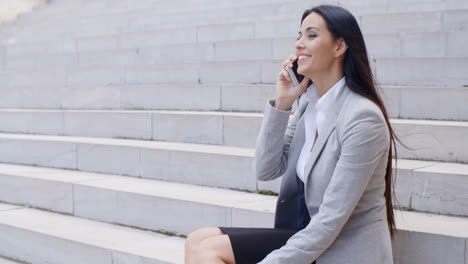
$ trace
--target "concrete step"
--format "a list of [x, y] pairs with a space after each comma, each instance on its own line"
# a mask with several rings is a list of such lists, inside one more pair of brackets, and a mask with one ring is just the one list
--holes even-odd
[[255, 113], [209, 112], [179, 111], [138, 111], [72, 110], [0, 110], [0, 132], [54, 135], [102, 137], [137, 139], [191, 143], [210, 144], [243, 147], [253, 147], [261, 125], [263, 114]]
[[[269, 42], [261, 41], [243, 41], [238, 43], [238, 47], [210, 44], [179, 45], [165, 48], [138, 48], [116, 51], [101, 51], [97, 52], [35, 55], [26, 53], [24, 56], [7, 58], [0, 73], [2, 80], [11, 87], [20, 86], [30, 86], [32, 82], [28, 75], [35, 76], [39, 74], [47, 81], [38, 83], [45, 85], [66, 85], [72, 87], [136, 84], [181, 83], [275, 83], [277, 71], [285, 57], [296, 53], [290, 51], [284, 46], [272, 51], [274, 55], [270, 56], [271, 51], [268, 47], [258, 54], [256, 49], [243, 53], [241, 47], [255, 43], [259, 43], [258, 47]], [[466, 86], [468, 82], [463, 73], [468, 66], [468, 53], [455, 57], [448, 56], [422, 57], [403, 56], [381, 57], [371, 57], [371, 66], [377, 81], [380, 85], [409, 86]], [[50, 80], [55, 71], [63, 74], [63, 78]], [[178, 66], [187, 72], [187, 76], [182, 75], [176, 70]], [[170, 58], [176, 49], [180, 49], [180, 54]], [[230, 69], [236, 74], [230, 76], [225, 73]], [[441, 69], [448, 66], [452, 71]], [[398, 73], [402, 79], [395, 78]], [[116, 72], [112, 76], [109, 72]], [[460, 66], [459, 70], [453, 69]], [[436, 76], [443, 79], [437, 80]]]
[[[210, 11], [183, 12], [178, 14], [168, 13], [157, 15], [149, 9], [138, 13], [122, 13], [109, 16], [98, 15], [90, 18], [78, 18], [72, 21], [69, 16], [62, 21], [48, 20], [44, 22], [30, 23], [31, 26], [21, 25], [16, 30], [12, 29], [5, 31], [4, 41], [14, 36], [16, 42], [26, 42], [67, 37], [72, 38], [107, 36], [114, 34], [123, 34], [124, 39], [131, 38], [134, 33], [151, 35], [155, 37], [166, 32], [181, 32], [182, 36], [192, 32], [201, 35], [205, 32], [210, 33], [210, 29], [216, 29], [217, 25], [221, 24], [228, 28], [231, 23], [231, 28], [237, 24], [248, 24], [251, 31], [254, 26], [255, 38], [274, 37], [297, 37], [297, 33], [300, 23], [300, 18], [304, 9], [300, 8], [294, 3], [266, 4], [262, 5], [236, 8], [217, 8]], [[396, 33], [453, 32], [467, 30], [468, 22], [464, 19], [468, 12], [468, 8], [457, 10], [441, 10], [426, 12], [379, 13], [356, 15], [364, 34], [375, 33]], [[229, 35], [236, 40], [239, 33], [224, 32], [220, 37], [224, 40], [223, 36]], [[44, 33], [32, 40], [30, 33], [39, 31]]]
[[[388, 13], [417, 12], [426, 12], [446, 10], [454, 10], [463, 9], [468, 7], [468, 2], [461, 0], [451, 0], [447, 1], [435, 0], [424, 0], [426, 1], [412, 0], [409, 1], [401, 0], [383, 1], [385, 0], [372, 1], [360, 0], [356, 1], [348, 0], [341, 1], [337, 0], [338, 4], [348, 9], [353, 13], [360, 14], [372, 14], [379, 13], [383, 14]], [[307, 1], [313, 4], [315, 4], [314, 1]]]
[[[173, 14], [166, 14], [166, 16], [155, 16], [153, 12], [147, 10], [143, 13], [118, 14], [110, 16], [100, 16], [90, 19], [79, 19], [79, 23], [75, 22], [68, 17], [66, 21], [55, 21], [45, 20], [46, 25], [40, 22], [32, 24], [33, 28], [29, 29], [23, 25], [18, 30], [4, 29], [3, 43], [7, 43], [13, 38], [12, 44], [20, 44], [24, 42], [34, 42], [67, 38], [72, 39], [103, 38], [122, 37], [123, 47], [136, 38], [148, 40], [154, 40], [150, 43], [158, 46], [164, 38], [167, 45], [177, 43], [236, 40], [242, 40], [286, 37], [296, 39], [302, 11], [293, 4], [289, 6], [285, 3], [278, 5], [257, 6], [255, 10], [241, 14], [232, 11], [225, 13], [215, 12], [181, 13], [178, 17]], [[423, 50], [432, 50], [443, 42], [437, 34], [447, 34], [464, 37], [464, 35], [455, 33], [467, 32], [468, 26], [468, 21], [463, 20], [466, 16], [468, 9], [454, 11], [411, 13], [364, 15], [359, 17], [365, 37], [369, 34], [386, 35], [396, 35], [401, 34], [400, 38], [404, 40], [403, 53], [409, 49], [418, 51], [411, 47], [411, 43], [421, 38], [437, 40]], [[43, 31], [41, 36], [31, 39], [31, 32]], [[415, 27], [407, 27], [408, 23], [413, 25], [415, 20], [419, 25]], [[264, 14], [267, 9], [273, 14], [268, 17]], [[197, 36], [197, 38], [187, 38], [188, 34]], [[451, 35], [448, 42], [456, 42]], [[391, 42], [393, 47], [396, 39], [392, 38]], [[185, 21], [172, 21], [176, 19]], [[230, 18], [225, 16], [230, 14]]]
[[[272, 196], [217, 188], [122, 176], [46, 168], [4, 164], [0, 164], [0, 201], [17, 204], [22, 204], [34, 207], [81, 217], [159, 231], [168, 231], [186, 235], [192, 231], [205, 225], [272, 227], [277, 196]], [[399, 159], [395, 188], [395, 194], [398, 202], [394, 207], [403, 209], [462, 216], [468, 216], [465, 191], [468, 186], [468, 166], [463, 164], [425, 162]], [[269, 182], [259, 182], [259, 190], [279, 192], [280, 180]], [[152, 213], [144, 214], [140, 212], [159, 212], [171, 211], [169, 215]], [[190, 223], [178, 219], [186, 219], [194, 218]]]
[[[94, 56], [100, 57], [106, 63], [111, 55], [122, 55], [133, 51], [137, 58], [127, 55], [127, 64], [135, 64], [139, 62], [138, 57], [150, 57], [148, 61], [144, 61], [140, 63], [155, 64], [161, 63], [165, 64], [195, 61], [213, 61], [236, 60], [253, 58], [258, 59], [283, 59], [288, 57], [291, 53], [295, 54], [295, 46], [298, 36], [286, 37], [268, 36], [258, 37], [250, 33], [254, 28], [245, 24], [214, 25], [199, 28], [195, 39], [190, 43], [191, 39], [179, 40], [158, 38], [149, 39], [149, 43], [138, 43], [138, 35], [132, 35], [133, 39], [120, 36], [115, 36], [91, 38], [81, 38], [76, 40], [76, 51], [79, 55], [79, 65], [92, 65], [99, 63], [88, 58]], [[460, 49], [460, 45], [467, 40], [466, 31], [456, 32], [414, 33], [366, 34], [365, 37], [368, 51], [371, 58], [386, 57], [468, 57], [468, 53]], [[32, 55], [30, 51], [39, 47], [29, 44], [23, 46], [19, 45], [6, 47], [6, 61], [11, 57], [18, 58], [19, 53]], [[235, 36], [224, 32], [245, 31]], [[40, 51], [47, 50], [47, 42]], [[57, 51], [61, 52], [63, 48], [59, 46]], [[237, 52], [242, 48], [245, 52]], [[149, 38], [147, 34], [143, 37]], [[53, 47], [58, 44], [48, 46]], [[172, 43], [164, 44], [171, 41]]]
[[[5, 246], [0, 248], [0, 252], [11, 258], [16, 258], [37, 263], [130, 263], [183, 263], [183, 238], [168, 237], [150, 232], [119, 226], [33, 209], [3, 204], [0, 213], [0, 225], [4, 231], [0, 233], [0, 241], [6, 241]], [[466, 245], [465, 241], [468, 237], [468, 222], [466, 218], [453, 217], [395, 210], [395, 217], [398, 230], [392, 242], [394, 263], [432, 263], [436, 264], [455, 263], [466, 263]], [[58, 250], [51, 253], [51, 247]]]
[[[287, 4], [291, 5], [291, 1], [287, 3], [276, 0], [267, 1], [263, 0], [247, 1], [245, 0], [233, 2], [221, 2], [212, 0], [196, 1], [178, 1], [177, 3], [157, 1], [139, 1], [136, 6], [134, 2], [128, 1], [112, 1], [111, 3], [104, 1], [98, 1], [88, 2], [84, 1], [81, 3], [78, 1], [67, 5], [59, 4], [49, 5], [48, 9], [43, 9], [31, 16], [24, 16], [17, 22], [26, 25], [36, 22], [44, 22], [45, 17], [51, 20], [67, 22], [71, 16], [67, 17], [65, 13], [83, 19], [88, 19], [100, 16], [104, 16], [108, 17], [117, 15], [121, 17], [126, 14], [130, 13], [134, 13], [148, 17], [151, 13], [154, 16], [159, 16], [189, 13], [187, 10], [190, 10], [190, 13], [200, 12], [213, 12], [216, 10], [229, 8], [234, 11], [238, 8], [247, 8], [265, 5], [267, 3], [271, 5], [283, 4]], [[293, 1], [296, 7], [302, 5], [301, 1]], [[183, 5], [183, 10], [179, 7]], [[134, 21], [139, 23], [139, 20]]]
[[[88, 68], [82, 71], [72, 70], [67, 77], [67, 86], [78, 86], [101, 85], [110, 83], [143, 84], [168, 83], [239, 83], [243, 84], [252, 83], [276, 83], [278, 73], [281, 69], [281, 64], [284, 59], [259, 59], [240, 60], [234, 61], [230, 60], [211, 62], [188, 63], [175, 65], [131, 66], [125, 68], [125, 82], [120, 78], [118, 69], [113, 69], [115, 73], [112, 77], [103, 75], [100, 71]], [[371, 65], [376, 76], [377, 83], [381, 85], [408, 86], [461, 86], [468, 85], [468, 78], [465, 73], [468, 68], [468, 60], [464, 58], [450, 58], [446, 57], [432, 58], [374, 58]], [[111, 72], [110, 68], [103, 68], [103, 73]], [[84, 79], [85, 76], [92, 80]], [[181, 75], [182, 71], [187, 74]]]
[[102, 15], [125, 11], [142, 10], [150, 8], [159, 1], [151, 0], [142, 0], [138, 2], [138, 5], [131, 5], [129, 1], [116, 0], [111, 3], [102, 0], [89, 2], [90, 1], [66, 1], [62, 0], [51, 3], [41, 8], [37, 8], [34, 15], [24, 15], [19, 19], [18, 23], [25, 24], [37, 22], [47, 18], [56, 20], [66, 18], [65, 14], [76, 16], [83, 16], [86, 14], [91, 15], [102, 14]]
[[449, 263], [458, 263], [462, 264], [468, 261], [466, 253], [468, 249], [466, 244], [467, 232], [468, 228], [467, 224], [468, 222], [466, 218], [453, 217], [413, 212], [395, 211], [395, 220], [398, 231], [395, 236], [392, 243], [394, 263], [438, 263], [442, 264]]
[[[229, 188], [253, 191], [268, 190], [279, 192], [280, 178], [270, 182], [257, 182], [253, 173], [252, 165], [255, 149], [183, 143], [176, 143], [130, 140], [45, 136], [1, 134], [0, 139], [4, 147], [0, 152], [0, 162], [66, 169], [88, 172], [108, 173], [136, 177], [215, 187]], [[468, 170], [465, 164], [449, 163], [444, 167], [444, 163], [432, 161], [414, 161], [409, 168], [402, 167], [404, 172], [413, 175], [414, 170], [425, 167], [435, 182], [445, 174], [462, 182]], [[404, 199], [407, 206], [411, 205], [411, 199], [418, 199], [408, 194]], [[445, 189], [439, 191], [435, 185], [435, 192], [442, 197], [446, 196]], [[424, 197], [427, 190], [423, 189], [418, 195]], [[451, 189], [450, 185], [440, 187]], [[411, 161], [401, 161], [405, 164]], [[401, 159], [402, 155], [397, 156]]]
[[466, 152], [468, 148], [468, 134], [468, 122], [440, 121], [418, 120], [391, 120], [392, 124], [398, 137], [411, 149], [402, 148], [399, 144], [397, 150], [399, 157], [403, 158], [442, 161], [468, 163], [468, 156]]
[[254, 149], [222, 146], [182, 143], [147, 141], [119, 139], [92, 138], [53, 136], [41, 136], [5, 134], [0, 134], [0, 142], [5, 147], [0, 149], [0, 162], [34, 165], [84, 171], [108, 173], [194, 184], [255, 191], [257, 183], [253, 173], [252, 160], [254, 153]]
[[[273, 227], [275, 209], [277, 197], [273, 196], [216, 188], [129, 177], [33, 167], [0, 164], [0, 179], [1, 185], [0, 200], [5, 202], [25, 205], [84, 218], [125, 225], [162, 232], [169, 232], [184, 235], [204, 226], [230, 226]], [[192, 219], [188, 223], [185, 219]]]
[[[112, 1], [112, 3], [105, 1], [92, 1], [94, 2], [81, 1], [49, 4], [44, 8], [38, 8], [34, 15], [28, 15], [22, 16], [19, 22], [24, 24], [34, 22], [39, 22], [47, 18], [57, 20], [66, 20], [64, 14], [68, 13], [82, 18], [91, 16], [115, 14], [120, 12], [131, 11], [141, 12], [148, 9], [154, 14], [158, 14], [163, 10], [167, 13], [172, 13], [183, 12], [188, 9], [193, 11], [204, 10], [241, 7], [256, 6], [271, 2], [270, 4], [275, 4], [279, 1], [268, 1], [262, 0], [229, 2], [209, 1], [206, 0], [202, 1], [183, 1], [184, 10], [180, 9], [181, 2], [174, 3], [170, 2], [152, 1], [141, 1], [136, 5], [130, 1]], [[454, 10], [468, 8], [466, 1], [460, 0], [441, 1], [439, 0], [423, 1], [423, 2], [417, 0], [409, 1], [405, 1], [399, 0], [390, 2], [384, 1], [348, 1], [328, 0], [323, 3], [337, 4], [349, 9], [356, 14], [361, 14], [405, 12], [412, 12], [450, 10]], [[307, 0], [293, 2], [298, 9], [307, 9], [318, 4]]]
[[[161, 7], [154, 9], [147, 9], [136, 11], [130, 11], [123, 10], [114, 14], [110, 13], [103, 13], [104, 8], [99, 8], [94, 11], [86, 12], [86, 16], [79, 14], [72, 19], [69, 15], [58, 19], [39, 19], [35, 24], [30, 21], [25, 24], [18, 25], [16, 29], [11, 31], [17, 40], [26, 40], [31, 39], [26, 32], [36, 32], [39, 30], [44, 33], [35, 39], [43, 39], [52, 38], [58, 36], [94, 36], [98, 35], [131, 31], [134, 27], [149, 24], [154, 24], [166, 27], [197, 25], [205, 25], [222, 22], [227, 23], [243, 22], [258, 18], [259, 14], [263, 17], [268, 17], [273, 18], [282, 15], [283, 18], [287, 14], [291, 15], [291, 11], [295, 9], [295, 17], [299, 17], [302, 12], [302, 8], [297, 8], [297, 1], [290, 3], [272, 3], [256, 5], [249, 3], [235, 7], [221, 7], [206, 6], [201, 10], [194, 10], [189, 8], [184, 8], [182, 12], [178, 6], [178, 12], [173, 12]], [[102, 13], [98, 14], [90, 15], [96, 11], [96, 10]]]
[[[35, 70], [56, 68], [105, 67], [126, 66], [169, 65], [190, 63], [217, 62], [249, 60], [266, 60], [270, 59], [283, 60], [292, 54], [296, 53], [295, 48], [296, 38], [258, 38], [242, 40], [222, 40], [222, 34], [217, 31], [230, 32], [224, 27], [217, 25], [208, 30], [205, 38], [192, 34], [191, 39], [192, 43], [187, 43], [187, 35], [175, 44], [174, 35], [165, 37], [160, 34], [152, 37], [147, 34], [135, 35], [129, 38], [121, 36], [114, 36], [91, 38], [84, 38], [76, 40], [47, 41], [35, 43], [7, 45], [4, 48], [4, 71], [14, 71]], [[371, 60], [387, 59], [426, 58], [468, 58], [468, 52], [460, 46], [468, 40], [466, 32], [459, 32], [439, 33], [417, 33], [367, 34], [365, 38]], [[231, 30], [245, 28], [245, 24], [229, 25]], [[142, 42], [142, 37], [148, 41]], [[212, 38], [217, 35], [218, 40]]]
[[172, 237], [148, 231], [144, 231], [122, 226], [84, 219], [71, 216], [5, 204], [0, 204], [0, 245], [0, 254], [7, 257], [33, 263], [46, 263], [57, 264], [68, 263], [73, 264], [90, 263], [108, 264], [115, 263], [183, 263], [184, 249], [184, 239], [179, 237]]
[[[55, 88], [55, 94], [60, 86], [70, 88], [120, 85], [161, 84], [211, 84], [215, 83], [254, 84], [271, 84], [276, 83], [278, 73], [281, 69], [282, 60], [276, 59], [250, 59], [236, 61], [230, 60], [207, 62], [189, 62], [180, 64], [152, 65], [125, 65], [82, 67], [58, 67], [42, 68], [38, 70], [5, 71], [0, 73], [0, 80], [3, 84], [4, 89], [12, 90], [23, 87], [33, 90], [36, 86], [45, 86], [49, 89]], [[431, 86], [460, 87], [468, 85], [468, 78], [465, 73], [468, 68], [468, 59], [462, 57], [458, 58], [444, 57], [432, 58], [391, 57], [387, 58], [375, 58], [370, 62], [378, 84], [386, 86]], [[63, 57], [56, 62], [56, 66], [62, 63], [73, 63], [73, 57]], [[19, 64], [23, 63], [18, 61], [16, 67], [25, 67]]]
[[408, 32], [386, 33], [366, 33], [364, 36], [369, 56], [378, 60], [381, 57], [392, 58], [396, 59], [399, 58], [416, 57], [423, 58], [428, 57], [432, 58], [445, 57], [468, 57], [468, 52], [460, 50], [462, 43], [466, 43], [468, 39], [466, 31], [455, 31], [453, 32], [426, 32], [420, 33]]
[[[92, 86], [75, 88], [63, 87], [58, 90], [53, 86], [15, 86], [13, 90], [5, 86], [0, 86], [1, 96], [0, 101], [0, 108], [59, 109], [110, 109], [133, 110], [149, 109], [156, 110], [174, 110], [263, 112], [267, 100], [275, 98], [276, 84], [169, 84], [147, 85]], [[390, 117], [405, 119], [428, 119], [464, 121], [468, 121], [468, 107], [466, 103], [468, 99], [468, 87], [435, 87], [413, 86], [381, 86], [379, 89]], [[425, 104], [417, 104], [421, 99]], [[56, 96], [48, 96], [52, 92]], [[56, 78], [60, 78], [57, 73]]]
[[[55, 135], [95, 137], [102, 137], [138, 139], [174, 142], [222, 145], [240, 147], [255, 148], [256, 139], [260, 131], [263, 115], [254, 113], [208, 112], [180, 111], [153, 111], [57, 110], [18, 110], [12, 109], [10, 110], [0, 110], [0, 132], [7, 133]], [[405, 144], [414, 150], [398, 147], [398, 155], [403, 158], [434, 160], [456, 162], [468, 162], [468, 156], [464, 155], [468, 147], [468, 121], [443, 121], [390, 119], [391, 123], [396, 133]]]
[[[400, 207], [418, 211], [422, 211], [454, 215], [468, 216], [467, 195], [466, 191], [468, 187], [468, 164], [461, 164], [398, 159], [397, 162], [397, 172], [395, 183], [395, 193]], [[395, 162], [393, 166], [395, 169]]]
[[[429, 58], [377, 58], [375, 62], [375, 70], [374, 72], [378, 83], [384, 85], [395, 85], [399, 86], [404, 85], [409, 85], [413, 86], [417, 85], [432, 86], [468, 86], [468, 78], [465, 73], [468, 68], [468, 60], [465, 58], [449, 58], [445, 57], [435, 58]], [[431, 76], [427, 75], [431, 72]]]
[[8, 258], [0, 257], [0, 264], [24, 264], [24, 262], [20, 262], [13, 260], [12, 260]]

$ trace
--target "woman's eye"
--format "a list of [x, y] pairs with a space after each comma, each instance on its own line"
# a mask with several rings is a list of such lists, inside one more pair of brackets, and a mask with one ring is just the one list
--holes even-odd
[[[313, 38], [317, 36], [315, 35], [309, 35], [308, 34], [309, 38]], [[296, 40], [298, 40], [302, 37], [300, 35]]]

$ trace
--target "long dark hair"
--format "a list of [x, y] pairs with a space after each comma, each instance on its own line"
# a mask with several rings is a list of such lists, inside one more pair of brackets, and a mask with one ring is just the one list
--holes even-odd
[[[353, 91], [367, 98], [373, 102], [379, 107], [383, 114], [390, 133], [390, 139], [389, 146], [390, 146], [385, 178], [386, 185], [384, 194], [386, 201], [387, 220], [391, 238], [392, 238], [396, 229], [393, 211], [393, 198], [397, 204], [396, 198], [394, 194], [394, 186], [392, 183], [392, 145], [393, 147], [396, 167], [397, 154], [396, 151], [395, 139], [404, 146], [400, 139], [396, 136], [389, 121], [388, 114], [381, 98], [377, 92], [372, 72], [370, 67], [366, 48], [362, 33], [354, 16], [348, 11], [342, 7], [329, 5], [321, 5], [307, 10], [302, 14], [301, 24], [308, 15], [314, 12], [320, 15], [326, 22], [327, 28], [331, 33], [335, 40], [343, 38], [348, 47], [344, 57], [343, 68], [343, 72], [346, 78], [346, 85]], [[396, 177], [396, 169], [395, 171], [395, 179]]]

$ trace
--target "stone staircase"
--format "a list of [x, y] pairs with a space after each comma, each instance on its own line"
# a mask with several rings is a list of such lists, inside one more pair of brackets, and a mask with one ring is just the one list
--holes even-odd
[[[223, 2], [212, 0], [181, 1], [131, 0], [55, 0], [0, 26], [0, 240], [0, 255], [8, 259], [4, 263], [183, 263], [184, 237], [199, 227], [222, 226], [273, 227], [276, 196], [264, 194], [279, 191], [280, 179], [269, 182], [256, 181], [252, 167], [255, 141], [260, 128], [266, 101], [275, 97], [275, 82], [282, 60], [295, 53], [294, 44], [303, 10], [323, 2], [310, 1], [246, 0]], [[394, 263], [398, 264], [415, 263], [468, 264], [468, 72], [468, 52], [464, 46], [468, 39], [468, 2], [460, 0], [353, 1], [327, 0], [332, 4], [339, 4], [350, 9], [358, 19], [365, 36], [372, 66], [396, 132], [412, 150], [398, 146], [398, 166], [395, 190], [400, 208], [394, 208], [398, 231], [393, 242]]]

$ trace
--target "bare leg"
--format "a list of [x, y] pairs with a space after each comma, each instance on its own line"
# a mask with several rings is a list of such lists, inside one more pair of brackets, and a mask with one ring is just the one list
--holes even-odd
[[202, 240], [203, 240], [210, 237], [224, 235], [224, 233], [218, 228], [202, 228], [190, 233], [185, 242], [185, 264], [189, 264], [194, 263], [194, 259], [195, 255], [199, 250], [199, 246]]
[[223, 233], [219, 228], [202, 228], [193, 232], [187, 237], [185, 245], [185, 264], [214, 263], [222, 263], [235, 264], [234, 256], [231, 244], [228, 236]]
[[216, 236], [205, 239], [200, 243], [200, 250], [198, 255], [197, 253], [195, 258], [198, 264], [204, 263], [209, 264], [235, 264], [234, 256], [231, 244], [228, 235], [222, 235], [220, 236]]

